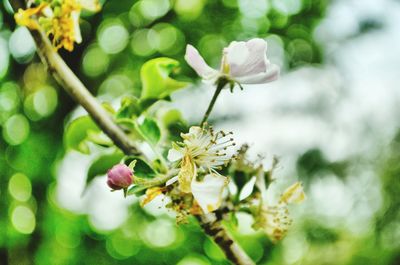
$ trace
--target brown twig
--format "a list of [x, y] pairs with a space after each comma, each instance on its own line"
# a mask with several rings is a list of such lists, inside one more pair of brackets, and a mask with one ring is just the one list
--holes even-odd
[[[116, 124], [110, 115], [101, 105], [83, 84], [77, 76], [72, 71], [56, 51], [47, 37], [44, 32], [35, 30], [29, 30], [37, 46], [37, 52], [51, 74], [71, 97], [87, 111], [92, 118], [103, 131], [125, 154], [130, 155], [139, 153], [133, 142], [126, 135], [122, 129]], [[21, 1], [16, 0], [10, 1], [15, 11], [22, 6]]]
[[253, 265], [255, 264], [247, 254], [238, 244], [228, 233], [226, 229], [222, 226], [220, 218], [215, 217], [215, 214], [212, 214], [212, 218], [206, 215], [200, 216], [196, 216], [201, 226], [207, 235], [211, 237], [216, 244], [222, 249], [225, 255], [233, 264], [240, 265]]
[[[131, 140], [115, 122], [112, 118], [72, 71], [55, 50], [47, 37], [42, 31], [30, 30], [36, 44], [38, 53], [43, 63], [47, 66], [48, 70], [51, 74], [65, 90], [76, 102], [84, 107], [88, 113], [108, 137], [127, 155], [136, 154], [140, 153]], [[240, 265], [253, 265], [254, 263], [227, 232], [222, 226], [219, 221], [213, 222], [207, 221], [207, 215], [199, 217], [200, 224], [205, 232], [220, 246], [230, 261], [235, 264]], [[25, 5], [22, 0], [11, 0], [10, 2], [15, 11]]]

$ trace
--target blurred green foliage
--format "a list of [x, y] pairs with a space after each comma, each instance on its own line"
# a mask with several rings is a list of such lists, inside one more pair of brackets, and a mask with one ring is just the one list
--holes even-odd
[[[75, 105], [48, 75], [36, 56], [33, 41], [26, 28], [16, 28], [8, 3], [4, 0], [0, 9], [0, 126], [2, 133], [0, 142], [0, 264], [155, 264], [228, 264], [215, 244], [208, 239], [194, 222], [178, 227], [167, 216], [155, 217], [134, 204], [129, 209], [129, 218], [118, 228], [109, 232], [95, 227], [86, 215], [66, 210], [57, 202], [56, 168], [65, 154], [63, 135], [64, 127]], [[282, 68], [289, 69], [303, 65], [324, 63], [323, 51], [313, 38], [313, 30], [324, 16], [330, 0], [297, 0], [275, 1], [253, 0], [143, 0], [139, 1], [121, 0], [117, 1], [105, 1], [101, 12], [82, 21], [83, 44], [77, 46], [72, 54], [60, 51], [62, 56], [75, 72], [101, 100], [110, 100], [121, 96], [154, 97], [147, 92], [147, 86], [156, 80], [144, 80], [140, 73], [141, 66], [151, 58], [168, 56], [180, 62], [181, 73], [173, 72], [170, 66], [178, 66], [173, 59], [167, 66], [172, 75], [195, 77], [194, 72], [182, 61], [186, 43], [194, 44], [209, 63], [215, 66], [220, 61], [221, 49], [231, 41], [258, 37], [267, 38], [274, 46], [283, 49]], [[400, 229], [399, 167], [400, 163], [399, 137], [395, 137], [390, 154], [382, 159], [382, 170], [377, 173], [381, 176], [384, 201], [382, 211], [375, 216], [375, 225], [368, 234], [353, 236], [342, 226], [333, 227], [311, 217], [300, 224], [293, 237], [298, 236], [303, 244], [279, 244], [274, 246], [261, 234], [246, 235], [232, 228], [232, 231], [252, 258], [261, 264], [290, 264], [284, 257], [284, 251], [305, 254], [300, 264], [400, 264], [400, 244], [391, 240]], [[348, 172], [347, 161], [329, 161], [320, 150], [313, 149], [302, 155], [297, 164], [298, 173], [303, 181], [310, 183], [330, 173], [344, 180]], [[181, 131], [187, 127], [177, 113], [172, 112], [164, 117], [166, 130]], [[77, 131], [73, 137], [66, 135], [67, 140], [85, 151], [86, 136]], [[97, 168], [88, 171], [90, 179], [104, 171]], [[138, 111], [127, 108], [121, 116]], [[180, 88], [178, 82], [172, 89]], [[268, 56], [274, 57], [273, 50]], [[150, 120], [142, 128], [149, 126]]]

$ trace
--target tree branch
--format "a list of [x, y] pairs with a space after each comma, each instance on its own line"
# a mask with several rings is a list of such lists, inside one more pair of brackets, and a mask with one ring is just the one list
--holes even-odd
[[[57, 81], [72, 98], [85, 109], [92, 118], [103, 131], [114, 143], [118, 147], [127, 155], [137, 154], [139, 151], [129, 137], [127, 137], [123, 130], [115, 123], [113, 119], [83, 84], [77, 76], [72, 71], [55, 50], [47, 36], [42, 31], [30, 30], [30, 32], [36, 44], [38, 53], [43, 63], [47, 66], [48, 70]], [[10, 1], [15, 11], [16, 9], [21, 7], [21, 1]]]
[[132, 141], [114, 121], [113, 119], [77, 77], [58, 54], [54, 49], [48, 38], [45, 36], [43, 32], [35, 31], [31, 31], [33, 37], [37, 46], [38, 52], [44, 64], [47, 65], [49, 71], [58, 82], [73, 99], [84, 108], [103, 131], [115, 144], [118, 147], [127, 155], [137, 154], [139, 152]]
[[[30, 30], [36, 44], [38, 53], [42, 61], [47, 67], [50, 73], [73, 99], [79, 104], [83, 106], [88, 113], [108, 137], [127, 155], [136, 154], [140, 154], [140, 152], [135, 146], [131, 140], [115, 122], [112, 118], [72, 71], [55, 50], [47, 37], [42, 31]], [[206, 216], [199, 216], [198, 218], [201, 226], [206, 233], [220, 246], [230, 261], [235, 264], [240, 265], [253, 265], [254, 263], [240, 247], [230, 236], [224, 228], [219, 222], [209, 222]], [[25, 6], [22, 0], [11, 0], [10, 2], [14, 10]]]
[[207, 235], [211, 237], [214, 242], [221, 248], [226, 256], [233, 264], [238, 265], [256, 265], [247, 254], [228, 233], [224, 227], [222, 226], [221, 221], [217, 218], [210, 218], [209, 215], [203, 215], [201, 216], [196, 216], [197, 220], [199, 221], [201, 226]]

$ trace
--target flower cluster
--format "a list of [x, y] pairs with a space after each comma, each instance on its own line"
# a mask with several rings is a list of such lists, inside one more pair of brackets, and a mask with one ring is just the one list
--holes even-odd
[[37, 6], [26, 9], [19, 9], [15, 15], [15, 19], [18, 24], [29, 28], [35, 30], [43, 29], [47, 35], [51, 37], [54, 46], [57, 50], [62, 47], [68, 51], [72, 51], [74, 47], [74, 43], [81, 43], [82, 39], [79, 25], [79, 21], [81, 10], [84, 9], [92, 12], [96, 12], [100, 10], [100, 6], [97, 0], [41, 0]]
[[169, 150], [168, 159], [172, 162], [179, 161], [180, 170], [178, 175], [174, 178], [170, 180], [167, 184], [171, 184], [178, 180], [180, 191], [184, 193], [191, 193], [205, 214], [218, 209], [221, 203], [223, 189], [228, 183], [228, 178], [220, 174], [217, 170], [226, 165], [232, 159], [233, 155], [228, 153], [228, 148], [236, 146], [231, 137], [232, 133], [225, 133], [221, 131], [215, 133], [212, 128], [203, 128], [195, 126], [190, 128], [189, 133], [182, 134], [183, 142], [174, 144], [173, 148]]
[[[306, 198], [301, 183], [297, 182], [285, 190], [276, 204], [267, 203], [266, 198], [268, 187], [272, 180], [272, 173], [277, 163], [277, 159], [273, 160], [272, 168], [268, 171], [264, 170], [261, 156], [256, 161], [248, 159], [247, 154], [248, 146], [244, 145], [236, 151], [232, 132], [215, 131], [204, 123], [204, 127], [196, 126], [190, 127], [188, 132], [180, 134], [182, 141], [158, 145], [161, 152], [157, 149], [157, 143], [161, 137], [150, 144], [154, 153], [155, 160], [150, 160], [146, 157], [136, 157], [129, 167], [122, 164], [115, 165], [108, 173], [108, 184], [113, 190], [123, 189], [125, 195], [145, 195], [140, 205], [144, 206], [158, 196], [163, 195], [169, 198], [166, 207], [177, 211], [177, 223], [186, 223], [188, 215], [202, 215], [213, 216], [209, 213], [216, 211], [215, 216], [221, 219], [227, 217], [226, 212], [234, 215], [240, 211], [253, 214], [254, 220], [253, 228], [263, 230], [272, 241], [278, 241], [284, 237], [292, 222], [289, 213], [289, 205], [293, 203], [299, 203]], [[232, 90], [235, 85], [267, 83], [278, 78], [279, 72], [279, 67], [270, 63], [266, 56], [267, 44], [263, 39], [253, 39], [246, 42], [233, 42], [223, 50], [221, 65], [219, 70], [211, 68], [200, 55], [198, 51], [191, 45], [187, 46], [185, 58], [189, 65], [201, 76], [204, 81], [214, 83], [220, 92], [227, 84]], [[168, 150], [167, 161], [162, 156]], [[154, 122], [151, 128], [156, 128], [158, 123]], [[135, 174], [133, 177], [133, 169], [136, 165]], [[212, 109], [215, 98], [209, 108]], [[204, 118], [207, 120], [208, 110]], [[164, 148], [171, 145], [171, 149]], [[145, 140], [145, 135], [142, 131], [142, 135]]]

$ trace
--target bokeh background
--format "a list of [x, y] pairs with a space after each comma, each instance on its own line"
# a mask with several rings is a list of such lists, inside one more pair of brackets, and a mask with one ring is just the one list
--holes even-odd
[[[211, 88], [202, 84], [183, 60], [185, 44], [190, 43], [197, 47], [211, 65], [218, 67], [222, 48], [231, 41], [260, 37], [268, 41], [268, 55], [271, 61], [281, 66], [282, 75], [279, 81], [265, 85], [245, 87], [244, 91], [222, 92], [211, 120], [217, 127], [234, 131], [237, 143], [250, 143], [252, 155], [263, 154], [267, 166], [274, 155], [281, 158], [270, 196], [298, 178], [304, 183], [308, 200], [292, 211], [295, 222], [285, 240], [273, 245], [262, 233], [252, 230], [250, 217], [244, 214], [239, 216], [239, 227], [231, 231], [257, 264], [332, 264], [389, 265], [400, 264], [400, 119], [400, 2], [393, 0], [263, 0], [111, 0], [105, 2], [101, 13], [84, 17], [81, 24], [84, 42], [71, 53], [60, 51], [67, 63], [101, 101], [114, 101], [126, 94], [138, 95], [140, 91], [139, 69], [146, 60], [163, 55], [181, 61], [181, 75], [193, 79], [194, 85], [173, 95], [174, 106], [181, 109], [191, 124], [199, 121], [213, 92]], [[3, 0], [0, 9], [0, 264], [22, 265], [27, 264], [165, 264], [196, 265], [227, 264], [220, 250], [204, 235], [195, 222], [177, 227], [171, 213], [159, 209], [160, 201], [155, 200], [143, 209], [138, 206], [136, 198], [123, 199], [120, 193], [111, 193], [105, 184], [105, 177], [96, 179], [82, 195], [88, 166], [97, 154], [87, 155], [65, 150], [63, 146], [63, 133], [65, 125], [70, 119], [84, 113], [46, 72], [36, 55], [33, 41], [26, 28], [16, 27], [7, 0]]]

